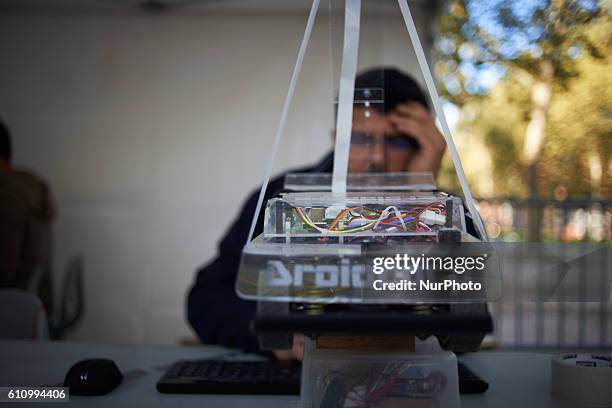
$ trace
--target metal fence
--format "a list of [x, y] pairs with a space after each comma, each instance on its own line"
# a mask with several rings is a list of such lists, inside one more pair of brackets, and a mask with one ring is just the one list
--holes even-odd
[[[569, 199], [561, 201], [552, 199], [533, 199], [493, 198], [491, 199], [478, 199], [479, 211], [485, 222], [491, 238], [497, 240], [519, 241], [528, 239], [536, 241], [585, 242], [599, 242], [612, 240], [612, 200], [583, 198], [579, 199]], [[530, 228], [537, 232], [536, 236], [529, 237]]]
[[[585, 277], [576, 282], [579, 291], [586, 290], [586, 279], [596, 279], [602, 294], [610, 292], [612, 266], [608, 259], [612, 235], [612, 200], [582, 199], [569, 199], [564, 201], [537, 199], [496, 198], [479, 200], [479, 210], [492, 240], [499, 241], [539, 241], [552, 243], [568, 260], [589, 248], [598, 250], [597, 267], [587, 267], [580, 264], [574, 265], [580, 275]], [[498, 302], [490, 305], [496, 324], [493, 339], [504, 347], [597, 348], [608, 348], [612, 346], [611, 302], [568, 301], [563, 299], [557, 302], [522, 302], [518, 291], [513, 302]], [[511, 273], [521, 274], [525, 272], [518, 269]]]

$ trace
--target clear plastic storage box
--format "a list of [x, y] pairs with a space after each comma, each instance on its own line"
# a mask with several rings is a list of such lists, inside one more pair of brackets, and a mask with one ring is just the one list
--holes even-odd
[[301, 392], [301, 408], [356, 408], [360, 407], [377, 408], [459, 408], [459, 388], [456, 356], [451, 352], [432, 349], [423, 351], [378, 353], [330, 350], [315, 350], [306, 354], [303, 366]]

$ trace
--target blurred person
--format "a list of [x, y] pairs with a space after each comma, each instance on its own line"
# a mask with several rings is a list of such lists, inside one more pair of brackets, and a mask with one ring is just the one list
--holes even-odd
[[[380, 171], [391, 172], [414, 171], [429, 171], [437, 175], [446, 146], [445, 141], [428, 110], [427, 98], [413, 78], [393, 68], [379, 68], [370, 70], [358, 76], [355, 81], [355, 88], [380, 88], [384, 82], [384, 108], [374, 105], [366, 112], [365, 107], [354, 106], [349, 166], [349, 172], [363, 172]], [[239, 299], [234, 290], [242, 250], [245, 245], [258, 200], [259, 189], [250, 195], [235, 221], [220, 242], [218, 256], [210, 263], [198, 270], [196, 280], [189, 293], [187, 304], [187, 318], [202, 342], [236, 348], [249, 352], [260, 352], [257, 339], [248, 329], [255, 315], [256, 302]], [[318, 164], [292, 172], [328, 173], [333, 171], [333, 152], [329, 152]], [[275, 351], [275, 357], [282, 359], [302, 358], [303, 350], [303, 338], [296, 336], [293, 350]], [[284, 174], [271, 180], [266, 191], [264, 203], [284, 187]], [[262, 234], [265, 205], [258, 216], [254, 236]]]
[[32, 291], [40, 297], [49, 316], [53, 307], [49, 264], [50, 260], [50, 227], [55, 215], [55, 209], [50, 191], [44, 180], [28, 171], [14, 167], [12, 160], [12, 147], [10, 129], [0, 119], [0, 287], [9, 287]]

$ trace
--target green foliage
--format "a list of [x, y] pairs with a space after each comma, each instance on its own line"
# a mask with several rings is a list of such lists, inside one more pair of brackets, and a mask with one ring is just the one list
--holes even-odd
[[[612, 22], [609, 2], [596, 2], [561, 0], [541, 1], [451, 0], [440, 19], [439, 60], [435, 68], [442, 81], [442, 96], [461, 107], [464, 114], [456, 132], [459, 139], [469, 137], [471, 145], [482, 144], [490, 156], [490, 174], [469, 172], [469, 168], [479, 157], [471, 158], [467, 146], [460, 149], [471, 184], [478, 186], [484, 177], [493, 177], [493, 190], [476, 191], [476, 195], [528, 195], [528, 165], [521, 156], [526, 128], [532, 113], [532, 88], [537, 81], [550, 81], [553, 93], [548, 113], [544, 142], [536, 160], [539, 195], [551, 197], [562, 188], [570, 195], [608, 197], [612, 191], [612, 101], [612, 78], [610, 61]], [[503, 68], [504, 75], [491, 89], [470, 85], [492, 67]], [[455, 187], [449, 163], [445, 162], [441, 177], [451, 188]], [[542, 61], [549, 61], [553, 69], [551, 77], [544, 76]]]
[[[542, 152], [542, 163], [546, 173], [541, 187], [546, 191], [551, 192], [558, 186], [564, 186], [571, 195], [590, 195], [608, 198], [612, 192], [612, 176], [609, 171], [612, 166], [612, 83], [611, 57], [612, 45], [609, 34], [612, 29], [612, 22], [609, 20], [593, 26], [586, 33], [597, 48], [607, 56], [603, 58], [587, 56], [576, 60], [576, 77], [569, 85], [567, 89], [557, 91], [549, 113], [548, 140]], [[599, 174], [600, 180], [594, 179], [594, 173]]]

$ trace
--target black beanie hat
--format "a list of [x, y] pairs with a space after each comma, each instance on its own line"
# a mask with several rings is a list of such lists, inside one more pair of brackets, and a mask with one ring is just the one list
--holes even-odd
[[394, 68], [386, 67], [380, 67], [368, 70], [358, 75], [355, 80], [355, 89], [364, 88], [384, 88], [384, 108], [385, 112], [390, 112], [400, 104], [412, 101], [420, 102], [427, 110], [429, 108], [428, 98], [414, 79], [410, 76]]

